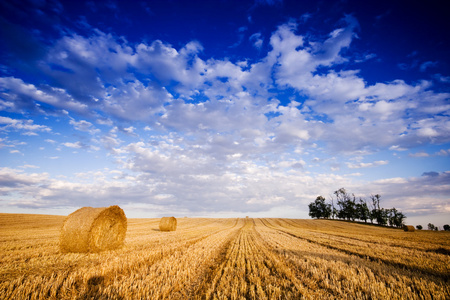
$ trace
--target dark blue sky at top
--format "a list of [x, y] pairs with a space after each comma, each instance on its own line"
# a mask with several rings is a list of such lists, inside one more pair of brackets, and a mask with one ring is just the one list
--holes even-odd
[[[280, 25], [294, 19], [298, 24], [298, 34], [325, 39], [346, 14], [351, 14], [358, 20], [360, 28], [356, 31], [359, 38], [352, 41], [349, 63], [340, 65], [341, 69], [358, 69], [369, 84], [401, 78], [411, 83], [421, 79], [432, 80], [431, 74], [441, 74], [448, 77], [450, 48], [450, 31], [449, 10], [445, 5], [445, 1], [247, 1], [63, 1], [36, 1], [2, 1], [0, 22], [2, 43], [1, 54], [2, 68], [3, 75], [12, 75], [19, 71], [23, 79], [34, 74], [32, 65], [52, 42], [63, 35], [75, 33], [84, 36], [90, 36], [95, 29], [118, 36], [122, 36], [130, 43], [151, 42], [158, 39], [178, 49], [192, 40], [199, 41], [204, 48], [199, 57], [223, 59], [227, 58], [233, 61], [246, 59], [251, 63], [264, 57], [270, 49], [269, 41], [271, 33]], [[255, 49], [249, 39], [253, 33], [260, 33], [265, 42], [260, 50]], [[353, 62], [362, 59], [368, 55], [377, 55], [364, 63], [364, 67]], [[434, 86], [437, 91], [447, 87]]]

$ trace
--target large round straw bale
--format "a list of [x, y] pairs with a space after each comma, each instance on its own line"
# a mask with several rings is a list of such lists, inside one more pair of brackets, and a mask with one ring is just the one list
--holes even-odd
[[62, 252], [100, 252], [98, 251], [117, 249], [123, 245], [127, 229], [127, 219], [122, 209], [118, 206], [111, 206], [98, 208], [86, 207], [81, 208], [69, 215], [64, 222], [61, 230], [60, 241], [60, 248]]
[[175, 231], [177, 226], [177, 219], [174, 217], [164, 217], [160, 219], [159, 227], [160, 231]]
[[404, 231], [413, 232], [415, 231], [415, 229], [413, 225], [404, 225], [403, 227]]

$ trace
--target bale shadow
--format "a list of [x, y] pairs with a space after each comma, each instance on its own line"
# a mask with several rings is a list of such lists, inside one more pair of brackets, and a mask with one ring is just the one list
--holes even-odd
[[105, 282], [105, 277], [103, 276], [93, 276], [88, 279], [86, 283], [87, 287], [87, 290], [76, 298], [77, 300], [88, 299], [97, 299], [106, 300], [113, 299], [122, 300], [126, 299], [124, 297], [120, 295], [118, 291], [115, 291], [114, 295], [111, 299], [111, 293], [107, 294], [109, 295], [103, 293], [101, 289], [106, 283]]

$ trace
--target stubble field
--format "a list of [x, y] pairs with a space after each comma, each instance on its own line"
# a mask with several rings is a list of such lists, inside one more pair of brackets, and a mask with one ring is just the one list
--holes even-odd
[[446, 232], [433, 232], [427, 231], [405, 232], [401, 230], [329, 220], [271, 219], [218, 219], [178, 218], [178, 229], [174, 232], [162, 232], [158, 230], [159, 219], [128, 219], [128, 229], [124, 247], [118, 250], [91, 254], [81, 253], [61, 253], [59, 249], [59, 232], [65, 217], [57, 216], [0, 214], [0, 299], [450, 299], [450, 234]]

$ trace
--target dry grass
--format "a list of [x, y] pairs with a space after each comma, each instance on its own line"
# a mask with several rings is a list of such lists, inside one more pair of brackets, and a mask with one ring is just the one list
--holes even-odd
[[94, 253], [62, 253], [59, 249], [59, 231], [65, 218], [58, 216], [0, 214], [0, 299], [301, 299], [449, 299], [450, 234], [446, 232], [417, 231], [413, 233], [396, 230], [335, 221], [318, 220], [266, 219], [207, 219], [179, 218], [177, 231], [165, 232], [158, 231], [160, 219], [128, 219], [128, 229], [124, 246], [120, 249]]

